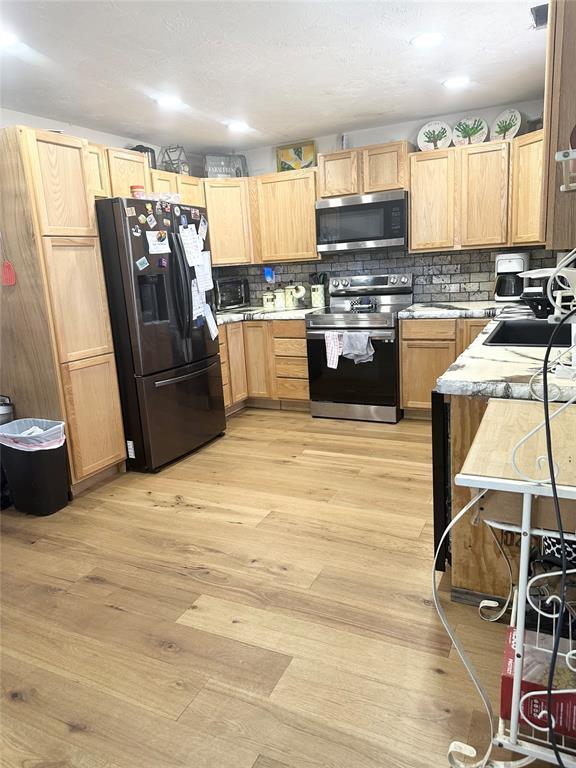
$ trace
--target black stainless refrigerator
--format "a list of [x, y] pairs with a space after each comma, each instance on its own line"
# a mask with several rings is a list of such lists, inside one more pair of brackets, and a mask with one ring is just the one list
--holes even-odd
[[190, 232], [204, 235], [204, 242], [196, 240], [195, 255], [210, 248], [206, 210], [185, 205], [136, 199], [113, 198], [97, 201], [96, 205], [118, 374], [128, 458], [128, 470], [153, 471], [201, 446], [225, 431], [225, 415], [213, 290], [193, 290], [202, 273], [190, 254]]

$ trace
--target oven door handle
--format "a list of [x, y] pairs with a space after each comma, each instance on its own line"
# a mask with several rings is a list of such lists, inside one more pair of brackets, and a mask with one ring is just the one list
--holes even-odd
[[368, 333], [371, 339], [380, 340], [389, 340], [394, 341], [396, 338], [396, 334], [394, 330], [386, 330], [380, 329], [376, 330], [357, 328], [353, 330], [338, 328], [332, 328], [334, 329], [313, 330], [307, 329], [306, 334], [307, 338], [317, 338], [324, 337], [325, 333], [329, 331], [334, 331], [340, 333], [345, 333], [343, 332], [352, 333], [357, 332]]

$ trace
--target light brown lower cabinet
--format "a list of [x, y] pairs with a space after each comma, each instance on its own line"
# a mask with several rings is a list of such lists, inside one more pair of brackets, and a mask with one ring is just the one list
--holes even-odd
[[276, 401], [280, 400], [309, 401], [308, 371], [305, 332], [305, 321], [296, 320], [276, 321], [264, 320], [260, 321], [249, 321], [227, 324], [220, 329], [220, 350], [225, 406], [228, 407], [248, 398]]
[[457, 355], [460, 355], [475, 339], [484, 329], [490, 321], [489, 319], [480, 319], [463, 319], [458, 321], [457, 328]]
[[472, 342], [488, 323], [489, 319], [428, 320], [401, 320], [401, 345], [400, 349], [401, 367], [401, 405], [403, 409], [424, 410], [429, 411], [431, 407], [431, 393], [435, 386], [437, 380], [456, 359]]
[[247, 384], [248, 397], [273, 398], [275, 393], [274, 370], [272, 351], [272, 327], [269, 321], [247, 321], [242, 323], [243, 329]]
[[246, 369], [244, 340], [242, 322], [232, 323], [223, 326], [226, 330], [230, 386], [231, 404], [244, 400], [248, 397], [248, 386]]
[[120, 410], [116, 370], [113, 353], [64, 364], [61, 367], [68, 431], [71, 444], [72, 466], [72, 475], [75, 482], [124, 459], [126, 455], [121, 410]]
[[309, 390], [306, 333], [305, 320], [279, 320], [272, 323], [274, 362], [276, 377], [276, 395], [279, 400], [309, 401]]
[[219, 330], [219, 352], [221, 364], [222, 379], [223, 385], [224, 404], [227, 409], [232, 403], [230, 381], [230, 374], [228, 354], [226, 327], [222, 326]]
[[426, 340], [416, 341], [401, 341], [402, 393], [402, 407], [406, 409], [431, 409], [431, 392], [437, 379], [449, 366], [456, 359], [456, 346], [455, 341], [438, 340]]

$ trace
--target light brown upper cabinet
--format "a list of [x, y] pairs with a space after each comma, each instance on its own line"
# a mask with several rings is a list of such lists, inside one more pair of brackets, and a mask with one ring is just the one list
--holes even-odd
[[318, 181], [319, 197], [325, 197], [340, 196], [358, 194], [362, 191], [361, 167], [357, 150], [347, 150], [326, 154], [319, 154], [318, 159]]
[[544, 131], [540, 130], [513, 139], [512, 144], [511, 212], [510, 221], [510, 236], [512, 244], [541, 244], [544, 240], [543, 199], [543, 167]]
[[250, 221], [249, 187], [247, 178], [209, 178], [204, 180], [204, 187], [207, 211], [210, 224], [210, 238], [212, 262], [214, 266], [252, 263], [252, 243]]
[[58, 350], [59, 362], [64, 363], [112, 352], [113, 348], [109, 319], [107, 299], [98, 238], [43, 238], [44, 260]]
[[130, 187], [134, 185], [144, 186], [145, 191], [151, 191], [150, 172], [147, 155], [136, 151], [108, 148], [108, 160], [112, 197], [131, 197]]
[[72, 466], [72, 474], [74, 483], [106, 467], [123, 460], [126, 455], [114, 355], [109, 354], [61, 365], [68, 430], [71, 444]]
[[97, 198], [105, 198], [111, 195], [109, 174], [106, 150], [106, 147], [100, 145], [88, 143], [87, 150], [87, 163], [88, 185], [89, 191]]
[[157, 193], [178, 193], [178, 186], [177, 182], [178, 174], [161, 170], [151, 169], [150, 172], [152, 192]]
[[178, 174], [176, 179], [177, 183], [177, 191], [180, 195], [183, 204], [199, 207], [206, 207], [204, 191], [203, 180], [196, 177]]
[[454, 246], [454, 173], [455, 159], [453, 150], [437, 150], [410, 154], [410, 225], [409, 230], [410, 250], [426, 250], [449, 249]]
[[[460, 173], [460, 203], [456, 210], [459, 212], [460, 240], [462, 247], [492, 245], [506, 245], [508, 238], [509, 157], [509, 142], [490, 142], [489, 143], [472, 145], [457, 149], [456, 156]], [[413, 201], [413, 207], [417, 204]]]
[[383, 144], [371, 145], [354, 149], [318, 155], [318, 187], [319, 197], [332, 197], [408, 188], [408, 153], [414, 148], [406, 140]]
[[34, 190], [41, 232], [42, 235], [66, 236], [96, 236], [96, 232], [94, 198], [88, 190], [87, 155], [87, 141], [47, 131], [24, 130], [28, 142], [32, 186]]
[[317, 260], [315, 207], [316, 195], [315, 178], [316, 174], [314, 170], [289, 171], [257, 177], [258, 203], [261, 253], [261, 258], [264, 263], [290, 261]]
[[398, 189], [408, 189], [408, 153], [414, 148], [405, 141], [401, 141], [364, 147], [359, 150], [362, 166], [363, 192], [368, 193]]

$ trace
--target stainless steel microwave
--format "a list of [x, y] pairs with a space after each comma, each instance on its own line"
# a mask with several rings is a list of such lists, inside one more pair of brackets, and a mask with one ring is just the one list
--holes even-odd
[[325, 199], [316, 201], [317, 249], [318, 254], [368, 250], [407, 245], [407, 213], [408, 199], [407, 192], [403, 190]]

